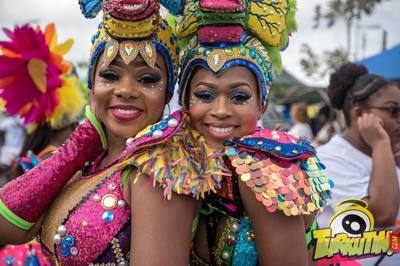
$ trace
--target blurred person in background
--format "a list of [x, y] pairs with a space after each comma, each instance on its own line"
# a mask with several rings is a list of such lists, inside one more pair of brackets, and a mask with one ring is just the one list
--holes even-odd
[[[317, 149], [319, 156], [326, 166], [326, 174], [333, 180], [335, 185], [332, 191], [332, 199], [331, 204], [318, 218], [319, 228], [327, 228], [330, 220], [337, 210], [336, 206], [339, 202], [351, 198], [361, 199], [368, 204], [367, 208], [373, 215], [375, 222], [375, 228], [370, 230], [376, 230], [393, 226], [400, 218], [399, 211], [400, 194], [399, 189], [399, 179], [400, 169], [396, 167], [393, 147], [400, 142], [400, 89], [397, 85], [386, 80], [380, 76], [369, 74], [367, 69], [360, 64], [347, 63], [339, 68], [336, 72], [331, 75], [328, 93], [333, 107], [343, 111], [347, 127], [342, 135], [336, 135], [326, 144]], [[391, 256], [382, 255], [378, 257], [356, 260], [363, 265], [373, 265], [378, 262], [382, 265], [400, 265], [400, 254], [395, 254]], [[354, 233], [361, 234], [363, 226], [359, 227]], [[349, 232], [344, 228], [335, 228], [343, 232]]]
[[[5, 110], [14, 120], [19, 116], [21, 128], [25, 127], [27, 134], [25, 140], [19, 135], [13, 132], [11, 138], [23, 147], [12, 165], [2, 174], [2, 183], [7, 182], [30, 170], [52, 154], [64, 143], [75, 128], [78, 120], [85, 104], [83, 94], [80, 89], [78, 77], [72, 64], [62, 60], [62, 55], [68, 51], [73, 43], [71, 39], [62, 44], [57, 45], [57, 35], [54, 24], [48, 24], [44, 30], [27, 25], [16, 27], [14, 31], [4, 30], [10, 40], [0, 42], [0, 48], [2, 52], [0, 59], [0, 98], [4, 103]], [[31, 242], [27, 244], [17, 246], [11, 245], [0, 248], [0, 265], [23, 265], [50, 265], [44, 257], [38, 243]], [[52, 98], [54, 106], [50, 108], [50, 104], [43, 95], [53, 93]], [[38, 57], [34, 52], [44, 55], [48, 55], [48, 63]], [[29, 49], [28, 40], [32, 42], [34, 49]], [[17, 47], [21, 51], [21, 55], [14, 52]], [[19, 58], [28, 58], [26, 62]], [[46, 72], [42, 71], [44, 67], [48, 68]], [[58, 69], [52, 69], [56, 65]]]
[[[11, 116], [6, 113], [2, 113], [0, 119], [0, 129], [2, 140], [1, 138], [0, 157], [0, 176], [2, 176], [3, 172], [9, 168], [14, 160], [20, 152], [22, 148], [25, 135], [25, 131], [20, 118], [16, 116]], [[0, 185], [1, 187], [1, 180]]]
[[307, 113], [307, 106], [303, 103], [296, 103], [292, 105], [290, 113], [291, 115], [292, 120], [294, 124], [289, 130], [289, 133], [301, 138], [304, 138], [310, 141], [313, 139], [313, 134], [311, 128], [309, 124], [310, 120]]
[[335, 115], [332, 109], [329, 105], [325, 105], [321, 108], [320, 108], [319, 112], [316, 118], [317, 119], [319, 124], [322, 126], [315, 135], [317, 136], [313, 139], [313, 144], [314, 142], [315, 146], [319, 146], [324, 144], [328, 142], [332, 137], [338, 133], [340, 133], [340, 129], [339, 125], [335, 120]]

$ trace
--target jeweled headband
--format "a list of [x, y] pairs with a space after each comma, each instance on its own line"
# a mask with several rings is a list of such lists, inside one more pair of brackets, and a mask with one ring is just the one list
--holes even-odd
[[177, 79], [178, 59], [179, 49], [177, 45], [176, 38], [166, 20], [160, 18], [159, 11], [159, 2], [154, 0], [80, 0], [80, 4], [82, 12], [87, 18], [94, 18], [103, 8], [103, 22], [99, 24], [99, 29], [92, 39], [92, 46], [89, 64], [88, 82], [88, 86], [91, 90], [93, 87], [94, 72], [100, 55], [104, 53], [105, 60], [102, 63], [106, 65], [111, 63], [119, 54], [123, 60], [127, 64], [133, 61], [140, 55], [149, 67], [154, 67], [157, 56], [157, 52], [163, 55], [168, 69], [168, 84], [167, 86], [169, 93], [173, 93]]
[[260, 100], [264, 111], [268, 102], [269, 92], [272, 85], [272, 64], [277, 71], [281, 68], [279, 51], [287, 46], [289, 33], [295, 30], [296, 26], [294, 19], [296, 1], [278, 0], [223, 0], [219, 1], [205, 0], [161, 0], [160, 2], [175, 14], [182, 14], [177, 27], [177, 37], [184, 49], [181, 65], [180, 92], [180, 103], [184, 105], [186, 89], [192, 73], [198, 65], [218, 74], [233, 66], [239, 65], [249, 68], [257, 77], [260, 90]]

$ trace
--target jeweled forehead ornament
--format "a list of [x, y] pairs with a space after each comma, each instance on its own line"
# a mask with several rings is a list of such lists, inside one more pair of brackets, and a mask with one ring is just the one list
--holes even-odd
[[140, 55], [149, 67], [154, 67], [157, 60], [157, 53], [162, 54], [166, 61], [168, 72], [168, 91], [172, 93], [176, 83], [179, 50], [176, 43], [176, 39], [166, 20], [160, 18], [159, 11], [159, 1], [153, 0], [80, 0], [81, 9], [85, 17], [92, 18], [96, 16], [101, 9], [103, 10], [103, 21], [99, 26], [99, 30], [92, 39], [92, 44], [91, 57], [89, 65], [88, 87], [92, 88], [93, 84], [94, 70], [101, 54], [103, 54], [102, 66], [106, 66], [112, 62], [119, 54], [126, 65], [133, 61]]
[[136, 59], [139, 53], [149, 67], [153, 68], [155, 66], [157, 53], [155, 48], [151, 41], [147, 41], [139, 42], [129, 40], [121, 42], [121, 43], [111, 38], [110, 37], [106, 44], [105, 48], [104, 59], [102, 63], [103, 67], [109, 65], [115, 58], [119, 53], [123, 60], [125, 64], [129, 64]]

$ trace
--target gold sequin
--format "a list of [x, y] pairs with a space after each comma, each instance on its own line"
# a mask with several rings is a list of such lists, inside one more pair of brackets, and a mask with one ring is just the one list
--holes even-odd
[[241, 175], [241, 180], [244, 182], [246, 182], [250, 180], [251, 176], [249, 173], [248, 173]]

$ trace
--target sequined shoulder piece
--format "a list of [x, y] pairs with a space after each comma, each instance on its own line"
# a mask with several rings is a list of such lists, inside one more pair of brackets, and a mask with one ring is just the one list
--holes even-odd
[[226, 153], [235, 172], [240, 180], [245, 183], [254, 193], [257, 200], [265, 206], [268, 212], [282, 211], [288, 216], [294, 215], [311, 214], [316, 215], [318, 211], [322, 211], [323, 207], [326, 206], [330, 197], [330, 190], [332, 185], [323, 172], [324, 166], [315, 155], [297, 159], [283, 159], [273, 156], [268, 152], [263, 152], [261, 150], [250, 149], [244, 146], [236, 145], [227, 149]]
[[185, 114], [181, 111], [176, 111], [158, 123], [147, 127], [136, 135], [136, 136], [127, 140], [127, 146], [120, 157], [120, 162], [124, 160], [137, 150], [145, 146], [151, 146], [166, 141], [170, 138], [177, 132], [181, 129], [184, 120]]
[[154, 187], [159, 187], [164, 189], [164, 196], [169, 200], [173, 193], [191, 195], [196, 198], [203, 198], [209, 193], [219, 188], [223, 175], [228, 175], [228, 170], [224, 169], [224, 164], [221, 151], [215, 151], [205, 144], [203, 137], [196, 131], [190, 128], [188, 115], [181, 113], [183, 119], [179, 123], [178, 130], [174, 130], [174, 133], [170, 135], [161, 142], [151, 142], [136, 149], [123, 163], [123, 167], [134, 166], [136, 169], [133, 179], [134, 182], [143, 175], [149, 176]]
[[269, 130], [261, 128], [258, 128], [253, 134], [240, 138], [235, 138], [234, 140], [225, 142], [225, 145], [230, 146], [235, 145], [245, 147], [263, 152], [265, 152], [282, 159], [292, 159], [307, 158], [315, 154], [315, 150], [306, 139], [299, 139], [285, 132]]

